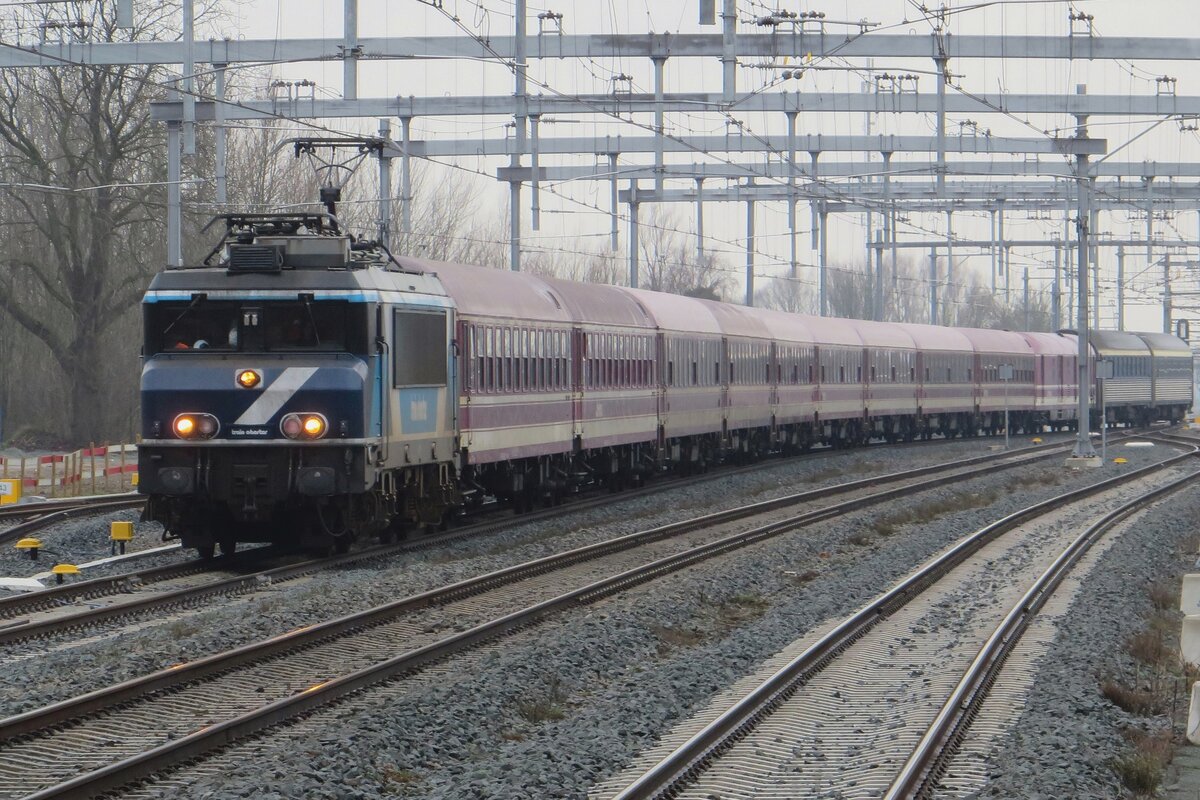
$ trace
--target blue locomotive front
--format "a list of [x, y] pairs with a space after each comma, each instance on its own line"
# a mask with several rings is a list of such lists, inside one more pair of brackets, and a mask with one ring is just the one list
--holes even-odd
[[370, 449], [378, 444], [378, 422], [374, 437], [369, 436], [370, 414], [378, 418], [378, 406], [371, 402], [366, 305], [336, 294], [240, 292], [235, 290], [190, 291], [187, 299], [155, 285], [146, 296], [140, 489], [149, 495], [171, 531], [203, 553], [216, 545], [229, 550], [238, 541], [296, 540], [287, 531], [299, 532], [301, 542], [321, 533], [335, 537], [346, 527], [345, 510], [315, 502], [296, 502], [297, 498], [321, 498], [366, 492], [372, 482]]
[[[449, 466], [453, 447], [452, 395], [445, 383], [450, 361], [446, 333], [452, 323], [445, 297], [423, 297], [427, 277], [405, 277], [401, 288], [387, 270], [354, 255], [348, 237], [321, 235], [272, 236], [278, 222], [235, 220], [234, 231], [219, 265], [165, 271], [156, 276], [145, 297], [139, 492], [148, 495], [147, 517], [162, 522], [168, 535], [206, 555], [234, 550], [239, 542], [275, 542], [341, 550], [362, 533], [385, 532], [398, 515], [418, 521], [433, 497], [439, 514], [454, 500]], [[400, 379], [423, 361], [441, 365], [442, 386], [411, 386]], [[422, 360], [414, 332], [426, 334], [440, 351]]]

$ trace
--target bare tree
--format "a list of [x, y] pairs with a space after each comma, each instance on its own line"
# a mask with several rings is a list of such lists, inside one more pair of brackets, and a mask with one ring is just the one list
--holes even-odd
[[727, 288], [728, 274], [719, 258], [707, 252], [701, 257], [696, 253], [689, 235], [679, 230], [676, 216], [660, 211], [658, 207], [652, 205], [639, 232], [640, 284], [650, 290], [720, 299]]
[[[3, 190], [16, 217], [29, 226], [4, 249], [4, 268], [0, 273], [0, 308], [45, 346], [67, 381], [69, 437], [77, 443], [101, 437], [112, 429], [106, 382], [114, 359], [134, 361], [138, 342], [126, 340], [117, 354], [103, 350], [105, 336], [136, 302], [146, 278], [161, 261], [163, 131], [149, 120], [147, 101], [159, 95], [158, 81], [168, 77], [162, 67], [61, 65], [51, 69], [6, 70], [0, 76], [0, 150], [10, 182]], [[10, 12], [30, 26], [60, 13], [72, 14], [82, 27], [71, 28], [92, 41], [141, 39], [179, 26], [170, 24], [175, 7], [142, 2], [135, 16], [137, 28], [131, 32], [116, 28], [114, 0], [91, 3], [68, 3], [62, 13], [47, 5], [22, 6]]]
[[794, 313], [807, 314], [816, 314], [817, 301], [813, 293], [798, 281], [786, 276], [770, 278], [763, 288], [756, 291], [755, 300], [757, 306]]

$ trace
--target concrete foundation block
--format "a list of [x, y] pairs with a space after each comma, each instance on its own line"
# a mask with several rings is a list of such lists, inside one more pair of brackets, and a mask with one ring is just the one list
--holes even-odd
[[1180, 603], [1180, 611], [1186, 615], [1200, 615], [1200, 573], [1190, 573], [1183, 576], [1182, 581]]
[[1200, 682], [1194, 682], [1192, 687], [1187, 726], [1187, 739], [1193, 744], [1200, 745]]
[[1200, 665], [1200, 615], [1189, 615], [1184, 617], [1182, 625], [1180, 644], [1180, 656], [1183, 661], [1191, 664]]
[[1073, 456], [1066, 458], [1066, 467], [1073, 469], [1089, 469], [1102, 467], [1103, 463], [1099, 456], [1080, 457]]

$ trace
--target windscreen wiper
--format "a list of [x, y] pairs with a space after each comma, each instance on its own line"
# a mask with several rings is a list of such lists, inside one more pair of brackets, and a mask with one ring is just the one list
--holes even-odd
[[170, 333], [173, 328], [189, 313], [201, 302], [207, 299], [207, 294], [199, 293], [193, 295], [190, 303], [163, 331], [164, 336]]

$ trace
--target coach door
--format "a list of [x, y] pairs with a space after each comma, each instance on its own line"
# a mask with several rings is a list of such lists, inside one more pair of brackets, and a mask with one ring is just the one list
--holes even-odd
[[571, 332], [571, 397], [573, 438], [577, 442], [581, 441], [583, 434], [583, 422], [584, 418], [583, 397], [587, 352], [587, 338], [581, 328], [576, 327]]
[[454, 371], [456, 364], [450, 345], [453, 318], [445, 309], [437, 308], [398, 307], [393, 310], [392, 385], [395, 395], [391, 430], [394, 436], [406, 445], [409, 462], [416, 463], [449, 458], [452, 450], [454, 416], [453, 403]]

